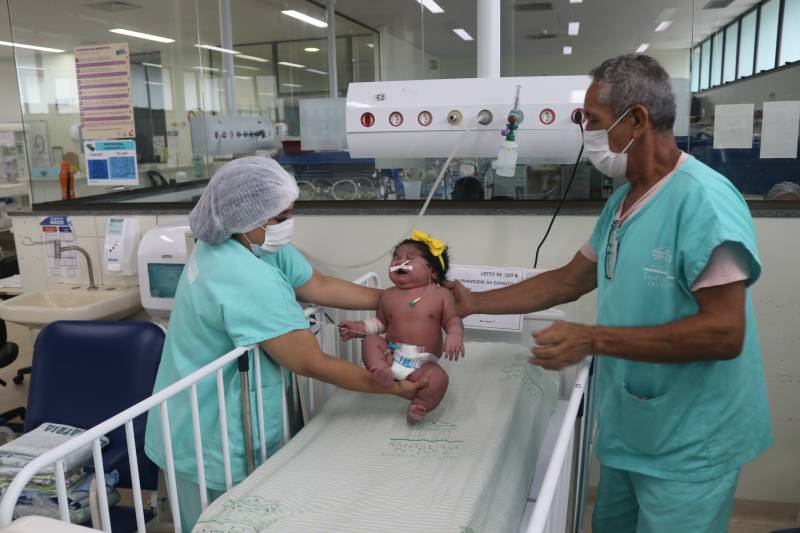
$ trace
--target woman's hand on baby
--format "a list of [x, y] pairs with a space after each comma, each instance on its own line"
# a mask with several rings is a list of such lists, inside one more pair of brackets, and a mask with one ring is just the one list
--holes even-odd
[[419, 390], [428, 386], [429, 382], [428, 378], [425, 377], [416, 382], [413, 382], [409, 380], [397, 381], [394, 384], [393, 394], [394, 394], [407, 400], [411, 400], [415, 398]]
[[455, 361], [464, 356], [464, 349], [463, 336], [461, 335], [448, 334], [445, 339], [444, 346], [444, 356], [449, 360]]
[[367, 336], [366, 327], [364, 321], [343, 321], [338, 325], [340, 336], [342, 341], [348, 341], [354, 338], [362, 338]]

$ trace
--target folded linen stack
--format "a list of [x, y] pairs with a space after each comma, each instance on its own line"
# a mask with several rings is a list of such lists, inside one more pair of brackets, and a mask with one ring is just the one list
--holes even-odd
[[[84, 432], [82, 429], [62, 424], [44, 423], [35, 429], [0, 447], [0, 496], [4, 495], [13, 478], [33, 459]], [[89, 493], [93, 475], [85, 472], [83, 466], [92, 456], [91, 443], [64, 457], [64, 468], [70, 518], [73, 523], [83, 523], [90, 519]], [[14, 517], [33, 515], [48, 516], [58, 518], [59, 513], [54, 465], [48, 465], [39, 471], [29, 482], [20, 496], [15, 509]], [[105, 475], [110, 506], [119, 501], [119, 496], [115, 488], [118, 481], [119, 474], [115, 471]], [[108, 442], [107, 437], [101, 437], [101, 445], [105, 446]]]

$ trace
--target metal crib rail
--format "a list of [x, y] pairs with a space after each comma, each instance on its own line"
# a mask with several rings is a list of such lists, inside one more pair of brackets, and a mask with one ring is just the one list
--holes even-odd
[[[133, 428], [134, 419], [156, 407], [160, 409], [166, 464], [166, 474], [168, 497], [172, 510], [174, 530], [178, 533], [181, 529], [176, 477], [167, 404], [167, 400], [188, 389], [189, 393], [196, 465], [202, 510], [208, 505], [197, 392], [197, 382], [215, 373], [220, 415], [220, 428], [226, 486], [232, 488], [232, 476], [227, 423], [223, 367], [253, 355], [256, 391], [261, 391], [261, 365], [257, 345], [234, 349], [211, 363], [109, 419], [36, 458], [23, 468], [11, 482], [0, 504], [0, 528], [9, 525], [18, 499], [28, 482], [43, 468], [54, 465], [60, 520], [70, 522], [63, 458], [88, 444], [93, 446], [93, 461], [97, 479], [101, 526], [104, 531], [111, 532], [109, 509], [105, 485], [100, 438], [118, 427], [124, 426], [128, 451], [137, 526], [140, 532], [146, 531]], [[256, 394], [258, 427], [261, 462], [267, 460], [267, 451], [263, 401], [262, 394]], [[282, 406], [283, 431], [282, 445], [290, 439], [288, 406], [284, 395]], [[358, 284], [380, 288], [380, 280], [376, 273], [368, 273], [354, 281]], [[305, 310], [305, 316], [321, 326], [325, 312], [321, 307], [311, 307]], [[249, 430], [253, 426], [249, 411], [243, 411], [244, 416], [242, 422]], [[314, 405], [313, 379], [309, 381], [310, 405]], [[321, 344], [325, 337], [325, 328], [320, 326], [317, 334]], [[243, 365], [238, 368], [245, 373], [240, 383], [249, 383], [249, 378]], [[286, 372], [281, 370], [282, 386], [286, 391]], [[355, 361], [353, 350], [348, 347], [348, 360]]]
[[[195, 383], [214, 373], [221, 377], [222, 367], [233, 362], [254, 347], [243, 347], [231, 351], [206, 366], [109, 419], [36, 458], [23, 468], [10, 484], [4, 497], [0, 503], [0, 526], [5, 526], [11, 523], [14, 509], [18, 498], [24, 488], [34, 475], [46, 466], [56, 463], [57, 490], [60, 510], [60, 519], [69, 523], [63, 467], [63, 458], [82, 447], [91, 444], [94, 448], [93, 460], [95, 469], [98, 474], [98, 491], [101, 501], [101, 525], [104, 531], [111, 531], [108, 510], [107, 501], [103, 501], [104, 489], [101, 485], [102, 475], [102, 457], [99, 452], [100, 438], [118, 427], [130, 424], [130, 429], [126, 428], [126, 438], [129, 448], [133, 445], [132, 438], [132, 420], [155, 407], [160, 407], [165, 439], [165, 449], [167, 461], [167, 476], [171, 501], [178, 510], [177, 503], [176, 483], [166, 400], [191, 387], [192, 407], [193, 414], [197, 408]], [[139, 483], [135, 452], [131, 457], [131, 474], [135, 485]], [[138, 522], [144, 518], [140, 513], [142, 505], [140, 492], [134, 491]], [[176, 511], [175, 523], [176, 531], [180, 531], [179, 516]], [[223, 449], [227, 449], [228, 441], [226, 433], [223, 437]], [[201, 492], [205, 491], [205, 480], [201, 479]], [[199, 437], [199, 427], [195, 426], [195, 438]], [[225, 420], [224, 414], [220, 419]], [[229, 461], [226, 468], [230, 468]]]
[[[591, 430], [590, 426], [591, 422], [590, 417], [584, 416], [583, 425], [576, 423], [579, 417], [579, 410], [588, 406], [586, 402], [590, 380], [591, 358], [587, 358], [580, 370], [571, 394], [563, 423], [559, 430], [553, 453], [545, 474], [533, 512], [527, 525], [526, 533], [533, 533], [574, 531], [576, 525], [573, 521], [576, 514], [576, 504], [579, 509], [582, 503], [572, 499], [582, 491], [583, 476], [581, 458], [589, 453], [585, 448], [588, 443], [588, 434]], [[583, 409], [585, 414], [590, 409]], [[576, 438], [582, 438], [579, 443]]]
[[[372, 311], [352, 311], [337, 309], [322, 309], [316, 308], [315, 320], [320, 330], [317, 334], [320, 345], [324, 348], [328, 339], [327, 329], [323, 325], [327, 322], [335, 326], [343, 320], [364, 320]], [[333, 354], [358, 366], [361, 362], [361, 343], [353, 342], [343, 344], [336, 340]], [[308, 378], [308, 385], [308, 407], [309, 420], [315, 415], [317, 410], [317, 400], [315, 388], [315, 380]], [[369, 287], [381, 289], [380, 277], [375, 272], [370, 272], [356, 279], [353, 283]], [[325, 402], [330, 395], [331, 385], [323, 383], [322, 390], [321, 405]], [[338, 339], [338, 330], [334, 334]]]

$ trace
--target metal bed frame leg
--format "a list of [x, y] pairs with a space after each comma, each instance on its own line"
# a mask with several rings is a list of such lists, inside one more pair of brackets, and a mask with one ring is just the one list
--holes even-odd
[[578, 418], [581, 422], [580, 427], [580, 442], [576, 439], [574, 453], [574, 463], [576, 470], [575, 490], [571, 492], [575, 508], [569, 513], [574, 525], [567, 531], [582, 533], [584, 529], [585, 511], [589, 476], [588, 472], [591, 454], [591, 445], [594, 420], [594, 372], [597, 358], [593, 357], [589, 369], [587, 384]]
[[249, 389], [249, 353], [247, 352], [242, 355], [237, 360], [241, 386], [243, 434], [244, 438], [245, 453], [247, 464], [247, 475], [251, 474], [255, 468], [253, 444], [252, 417]]
[[580, 474], [579, 470], [580, 464], [580, 460], [579, 456], [581, 436], [582, 416], [583, 406], [586, 404], [584, 400], [574, 423], [575, 428], [572, 439], [572, 455], [571, 462], [572, 466], [570, 474], [569, 485], [569, 496], [567, 508], [567, 518], [566, 531], [572, 533], [576, 531], [577, 521], [577, 507], [578, 503], [577, 490]]

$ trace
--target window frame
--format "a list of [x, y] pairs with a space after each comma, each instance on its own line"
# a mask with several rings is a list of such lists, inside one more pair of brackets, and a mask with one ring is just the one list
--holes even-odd
[[[740, 34], [739, 41], [739, 47], [737, 51], [737, 80], [752, 77], [755, 73], [755, 63], [757, 56], [756, 50], [757, 46], [758, 28], [758, 5], [756, 5], [739, 16], [739, 30]], [[753, 28], [752, 55], [753, 55], [750, 67], [750, 74], [743, 75], [740, 68], [742, 59], [741, 55], [742, 49], [742, 44], [741, 35], [744, 30], [744, 20], [752, 15], [755, 17], [755, 24]]]
[[[724, 42], [725, 38], [724, 29], [715, 32], [710, 36], [711, 44], [710, 60], [709, 87], [712, 88], [721, 86], [723, 84], [724, 58], [725, 45]], [[715, 53], [717, 53], [717, 41], [721, 41], [721, 44], [719, 52], [719, 77], [718, 82], [715, 83]]]
[[[698, 90], [691, 90], [692, 93], [700, 93], [757, 76], [763, 75], [777, 69], [793, 66], [798, 61], [780, 64], [786, 0], [778, 0], [778, 13], [777, 30], [775, 34], [775, 56], [773, 66], [758, 72], [758, 54], [762, 19], [761, 15], [762, 7], [772, 0], [760, 0], [718, 30], [713, 32], [705, 38], [689, 47], [691, 69], [691, 55], [696, 48], [700, 51], [700, 57], [698, 69]], [[743, 20], [754, 12], [756, 16], [753, 51], [752, 71], [750, 75], [740, 77], [740, 72], [742, 29]], [[727, 31], [735, 23], [737, 26], [734, 80], [725, 82], [725, 55], [727, 47]], [[714, 37], [721, 31], [722, 35], [722, 55], [720, 84], [713, 86], [713, 67]], [[710, 49], [708, 64], [703, 61], [702, 48], [707, 40]], [[707, 89], [702, 88], [702, 77], [705, 69], [709, 81]]]
[[[723, 27], [722, 31], [724, 36], [723, 41], [723, 53], [722, 76], [722, 85], [736, 81], [738, 74], [738, 61], [740, 38], [740, 24], [738, 18], [727, 25]], [[735, 46], [735, 53], [733, 59], [734, 64], [733, 67], [733, 79], [725, 82], [725, 70], [727, 54], [729, 46]], [[736, 26], [736, 36], [735, 43], [728, 43], [728, 33], [730, 29]]]
[[[762, 0], [758, 5], [759, 8], [757, 20], [756, 56], [754, 64], [754, 74], [771, 71], [777, 67], [777, 59], [779, 56], [779, 37], [781, 20], [782, 16], [783, 0]], [[759, 44], [761, 43], [760, 35], [762, 28], [763, 17], [762, 14], [764, 7], [771, 2], [777, 2], [777, 27], [775, 33], [775, 53], [772, 59], [772, 66], [764, 69], [758, 69]]]
[[[702, 57], [700, 45], [697, 45], [689, 49], [690, 57], [689, 61], [690, 67], [690, 92], [693, 93], [699, 92], [700, 88], [700, 79], [701, 61]], [[697, 54], [697, 67], [696, 71], [697, 79], [697, 89], [694, 89], [694, 81], [693, 77], [694, 73], [693, 65], [695, 50]]]
[[[710, 37], [701, 42], [701, 65], [699, 85], [700, 87], [700, 91], [708, 90], [712, 89], [711, 81], [713, 48], [713, 41]], [[704, 52], [703, 48], [707, 45], [708, 47], [708, 64], [706, 67], [703, 60]], [[703, 77], [705, 73], [707, 85], [704, 89]]]
[[776, 51], [775, 64], [776, 68], [781, 66], [780, 60], [781, 54], [784, 21], [785, 9], [785, 0], [780, 0], [779, 5], [778, 21]]

